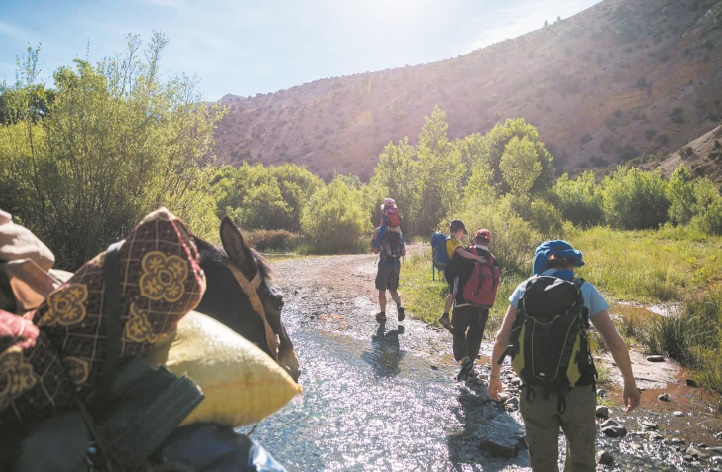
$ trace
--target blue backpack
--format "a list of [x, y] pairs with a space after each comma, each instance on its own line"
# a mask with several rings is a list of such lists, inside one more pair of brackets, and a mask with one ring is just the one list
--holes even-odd
[[435, 269], [441, 272], [446, 270], [449, 260], [446, 248], [446, 241], [448, 238], [445, 234], [438, 232], [434, 232], [431, 237], [432, 259], [432, 280], [434, 280], [434, 269]]

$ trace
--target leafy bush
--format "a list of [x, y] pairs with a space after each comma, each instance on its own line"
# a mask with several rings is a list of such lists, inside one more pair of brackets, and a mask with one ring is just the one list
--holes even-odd
[[606, 177], [603, 183], [603, 190], [604, 212], [606, 221], [614, 227], [625, 229], [640, 229], [655, 228], [667, 221], [669, 204], [666, 194], [666, 182], [660, 171], [651, 172], [633, 168], [619, 167], [611, 177]]
[[343, 176], [337, 176], [331, 183], [315, 192], [307, 205], [303, 210], [301, 221], [302, 231], [313, 251], [321, 253], [355, 252], [367, 247], [369, 241], [361, 241], [361, 236], [365, 233], [369, 233], [372, 229], [367, 215], [360, 202], [360, 190], [350, 188]]
[[244, 233], [244, 237], [251, 246], [262, 252], [274, 251], [275, 252], [289, 251], [294, 249], [299, 242], [299, 236], [287, 230], [256, 230]]
[[567, 174], [563, 174], [555, 183], [552, 191], [556, 196], [558, 201], [557, 205], [561, 212], [562, 217], [577, 225], [588, 227], [602, 223], [604, 216], [602, 199], [593, 171], [586, 171], [574, 180], [570, 180]]

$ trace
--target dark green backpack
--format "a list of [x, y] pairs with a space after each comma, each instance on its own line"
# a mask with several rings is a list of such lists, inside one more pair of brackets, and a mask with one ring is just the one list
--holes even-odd
[[512, 359], [512, 367], [522, 381], [522, 386], [536, 386], [541, 387], [546, 398], [552, 392], [563, 393], [578, 385], [594, 385], [596, 374], [590, 347], [588, 310], [585, 306], [581, 290], [584, 279], [575, 279], [571, 282], [551, 276], [534, 276], [526, 282], [525, 290], [519, 301], [507, 351], [500, 361], [508, 354]]

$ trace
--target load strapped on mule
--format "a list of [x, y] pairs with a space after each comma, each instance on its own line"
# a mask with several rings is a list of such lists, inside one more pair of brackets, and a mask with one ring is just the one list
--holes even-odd
[[[302, 389], [276, 359], [296, 359], [287, 348], [283, 357], [273, 345], [273, 358], [237, 333], [209, 316], [192, 311], [205, 295], [207, 279], [200, 265], [195, 239], [179, 219], [163, 208], [146, 216], [125, 239], [114, 244], [62, 281], [52, 275], [53, 254], [28, 230], [12, 223], [10, 215], [0, 211], [0, 380], [0, 471], [98, 471], [171, 470], [176, 465], [188, 471], [264, 470], [279, 471], [286, 470], [253, 440], [232, 430], [237, 426], [256, 423], [280, 409]], [[253, 253], [241, 240], [237, 248], [249, 256], [258, 277], [227, 271], [245, 290], [254, 291], [265, 282]], [[259, 316], [269, 330], [262, 301], [249, 294], [250, 315]]]

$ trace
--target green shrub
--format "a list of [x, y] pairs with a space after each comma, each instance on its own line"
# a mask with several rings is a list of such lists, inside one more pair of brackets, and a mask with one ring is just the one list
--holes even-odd
[[360, 190], [348, 186], [347, 179], [342, 176], [338, 176], [327, 186], [321, 188], [312, 195], [308, 204], [303, 210], [301, 221], [302, 231], [311, 250], [320, 253], [357, 252], [367, 248], [368, 240], [365, 244], [361, 238], [364, 233], [370, 233], [372, 228], [367, 215], [362, 206], [362, 196]]
[[666, 195], [666, 181], [660, 171], [651, 172], [633, 168], [619, 167], [611, 177], [606, 177], [603, 183], [604, 214], [606, 221], [617, 228], [630, 229], [640, 229], [655, 228], [667, 221], [668, 215], [669, 201]]
[[249, 245], [262, 252], [284, 252], [292, 250], [299, 244], [299, 235], [286, 230], [256, 230], [244, 233], [244, 237]]

